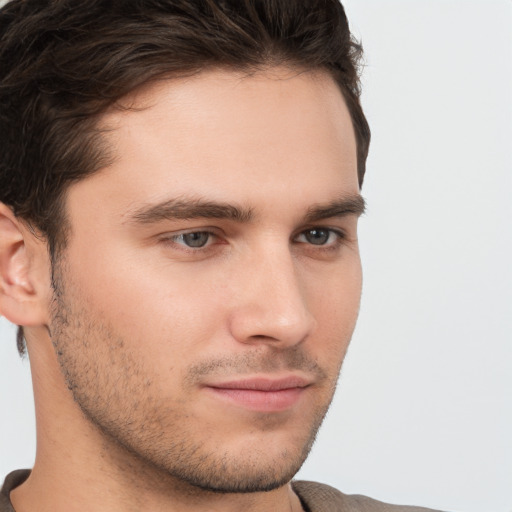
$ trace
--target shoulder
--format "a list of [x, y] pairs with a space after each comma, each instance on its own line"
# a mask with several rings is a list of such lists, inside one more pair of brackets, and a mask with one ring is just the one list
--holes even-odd
[[307, 512], [437, 512], [430, 509], [419, 507], [395, 505], [388, 504], [360, 495], [346, 495], [334, 488], [327, 485], [313, 482], [303, 481], [294, 481], [292, 484], [293, 489], [300, 499]]
[[14, 512], [9, 497], [10, 492], [16, 487], [25, 481], [28, 477], [30, 473], [30, 470], [18, 470], [12, 472], [6, 477], [0, 492], [0, 512]]

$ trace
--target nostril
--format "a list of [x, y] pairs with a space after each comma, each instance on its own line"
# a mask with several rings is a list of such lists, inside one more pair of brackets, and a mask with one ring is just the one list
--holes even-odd
[[259, 334], [255, 335], [250, 336], [251, 339], [255, 341], [278, 341], [278, 338], [267, 335]]

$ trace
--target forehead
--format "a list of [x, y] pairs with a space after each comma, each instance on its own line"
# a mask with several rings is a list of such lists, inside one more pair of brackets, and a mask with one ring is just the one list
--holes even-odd
[[[216, 69], [203, 72], [187, 78], [162, 80], [144, 88], [123, 99], [121, 105], [106, 114], [101, 123], [115, 157], [114, 164], [83, 181], [85, 186], [96, 182], [102, 196], [106, 195], [121, 208], [134, 207], [137, 202], [159, 201], [167, 196], [194, 195], [220, 201], [254, 202], [273, 196], [284, 202], [310, 194], [312, 201], [328, 201], [330, 193], [334, 198], [358, 191], [356, 153], [356, 144], [350, 116], [338, 86], [327, 72], [302, 72], [285, 68], [274, 68], [252, 74]], [[81, 182], [71, 188], [81, 188]]]

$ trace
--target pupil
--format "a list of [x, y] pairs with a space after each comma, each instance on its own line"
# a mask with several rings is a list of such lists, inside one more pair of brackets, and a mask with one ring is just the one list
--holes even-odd
[[183, 237], [184, 242], [190, 247], [202, 247], [208, 242], [209, 234], [205, 232], [194, 232], [192, 233], [184, 234]]
[[306, 232], [306, 238], [309, 243], [317, 245], [323, 245], [328, 241], [329, 237], [329, 232], [326, 230], [317, 229], [313, 229]]

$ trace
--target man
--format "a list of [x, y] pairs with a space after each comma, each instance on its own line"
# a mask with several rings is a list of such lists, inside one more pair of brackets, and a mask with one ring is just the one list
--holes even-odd
[[290, 482], [306, 458], [333, 395], [340, 368], [355, 325], [360, 300], [361, 276], [356, 223], [365, 206], [360, 193], [370, 132], [360, 106], [357, 64], [361, 48], [351, 39], [343, 8], [335, 1], [249, 0], [41, 1], [13, 0], [0, 11], [0, 118], [3, 148], [0, 167], [0, 313], [19, 326], [18, 348], [29, 353], [34, 384], [38, 442], [34, 469], [9, 474], [2, 490], [0, 511], [235, 511], [426, 510], [389, 506], [361, 496], [347, 496], [320, 483]]

